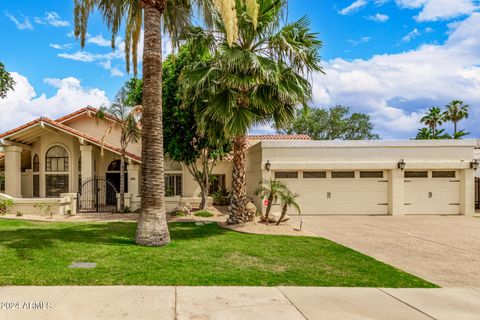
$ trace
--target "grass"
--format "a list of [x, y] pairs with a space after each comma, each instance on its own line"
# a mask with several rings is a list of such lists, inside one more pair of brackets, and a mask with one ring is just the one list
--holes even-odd
[[201, 217], [213, 217], [214, 215], [214, 214], [208, 211], [205, 210], [201, 210], [196, 212], [195, 211], [194, 216]]
[[184, 212], [180, 211], [177, 211], [169, 213], [172, 217], [184, 217], [187, 215]]
[[[136, 224], [119, 222], [105, 223], [47, 223], [0, 219], [0, 286], [7, 285], [184, 285], [188, 286], [205, 285], [274, 286], [279, 285], [373, 287], [435, 287], [435, 285], [357, 252], [322, 238], [256, 235], [243, 234], [223, 229], [214, 224], [197, 226], [193, 223], [170, 223], [172, 242], [167, 246], [159, 248], [141, 247], [134, 244]], [[67, 267], [73, 262], [97, 262], [97, 269], [71, 269]]]

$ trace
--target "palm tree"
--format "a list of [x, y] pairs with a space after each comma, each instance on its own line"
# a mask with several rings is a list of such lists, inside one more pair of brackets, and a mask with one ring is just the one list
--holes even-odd
[[119, 128], [121, 132], [120, 135], [120, 150], [121, 148], [120, 163], [120, 208], [121, 212], [124, 212], [125, 208], [125, 174], [126, 150], [130, 143], [137, 143], [140, 139], [141, 135], [141, 131], [139, 127], [139, 121], [141, 118], [141, 107], [128, 105], [128, 92], [124, 86], [118, 93], [114, 102], [108, 107], [102, 106], [96, 114], [97, 118], [104, 120], [107, 124], [107, 127], [102, 138], [102, 148], [106, 136], [115, 128]]
[[277, 226], [281, 223], [285, 216], [289, 207], [294, 207], [300, 215], [301, 211], [296, 199], [299, 195], [295, 193], [292, 193], [289, 189], [285, 192], [281, 193], [282, 210], [281, 215], [281, 216], [277, 222]]
[[246, 187], [245, 151], [247, 146], [246, 135], [251, 128], [259, 124], [273, 123], [280, 128], [294, 119], [296, 107], [300, 105], [306, 107], [312, 95], [312, 89], [307, 77], [312, 71], [322, 71], [318, 51], [321, 46], [316, 34], [310, 32], [308, 19], [304, 17], [295, 22], [280, 26], [286, 7], [286, 0], [258, 0], [258, 22], [254, 22], [247, 13], [247, 8], [242, 0], [236, 0], [238, 28], [238, 36], [230, 46], [225, 30], [225, 26], [218, 16], [213, 20], [217, 30], [210, 31], [195, 27], [189, 32], [188, 37], [192, 43], [209, 49], [212, 58], [197, 63], [184, 70], [181, 81], [185, 88], [185, 99], [191, 102], [186, 104], [198, 108], [196, 112], [208, 126], [199, 130], [209, 130], [214, 127], [221, 128], [217, 133], [233, 139], [233, 171], [232, 194], [228, 223], [234, 224], [253, 219], [246, 209], [247, 198]]
[[420, 128], [422, 129], [418, 129], [417, 135], [415, 138], [415, 140], [428, 140], [433, 139], [432, 133], [430, 128]]
[[441, 113], [441, 109], [438, 107], [433, 107], [428, 110], [428, 111], [424, 117], [422, 117], [420, 121], [426, 125], [431, 129], [432, 135], [432, 136], [436, 136], [438, 126], [443, 124], [444, 120], [443, 114]]
[[142, 24], [144, 32], [143, 71], [143, 91], [142, 104], [143, 108], [142, 127], [142, 159], [141, 212], [136, 235], [136, 244], [151, 246], [160, 246], [171, 242], [166, 220], [165, 207], [164, 159], [163, 144], [162, 108], [162, 28], [169, 34], [173, 44], [177, 44], [178, 35], [188, 23], [192, 12], [192, 5], [193, 1], [200, 7], [198, 12], [205, 14], [207, 24], [212, 21], [207, 14], [212, 11], [212, 1], [176, 0], [74, 0], [75, 36], [80, 38], [82, 47], [84, 46], [87, 33], [87, 26], [90, 13], [98, 9], [112, 34], [112, 48], [115, 44], [115, 39], [123, 23], [125, 23], [125, 52], [128, 72], [132, 59], [134, 74], [137, 75], [137, 64], [138, 46], [141, 36]]
[[454, 136], [456, 136], [458, 132], [457, 127], [458, 122], [465, 118], [468, 118], [469, 114], [469, 105], [464, 105], [464, 102], [460, 100], [453, 100], [446, 106], [447, 110], [443, 114], [445, 121], [451, 121], [454, 125]]
[[273, 205], [283, 193], [287, 191], [287, 186], [283, 183], [277, 180], [271, 180], [267, 181], [258, 183], [261, 185], [255, 190], [255, 195], [261, 195], [267, 197], [268, 203], [266, 208], [265, 219], [266, 224], [268, 225], [268, 220], [272, 205]]

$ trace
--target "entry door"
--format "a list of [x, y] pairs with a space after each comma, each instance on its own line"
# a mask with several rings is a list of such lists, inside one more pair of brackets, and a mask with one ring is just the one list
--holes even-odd
[[405, 204], [404, 208], [406, 214], [428, 214], [437, 215], [442, 214], [447, 215], [460, 213], [460, 189], [459, 172], [455, 170], [453, 171], [405, 171]]

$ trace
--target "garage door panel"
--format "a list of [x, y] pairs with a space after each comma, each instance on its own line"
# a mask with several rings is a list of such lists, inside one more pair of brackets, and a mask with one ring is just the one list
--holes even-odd
[[[409, 179], [405, 179], [405, 204], [404, 208], [406, 214], [460, 214], [460, 209], [459, 203], [460, 197], [460, 184], [458, 180], [446, 178], [432, 178], [432, 174], [430, 172], [429, 178]], [[458, 170], [455, 175], [458, 177]]]

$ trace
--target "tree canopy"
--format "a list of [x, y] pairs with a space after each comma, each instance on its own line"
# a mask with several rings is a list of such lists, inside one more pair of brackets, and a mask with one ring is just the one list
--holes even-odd
[[11, 76], [6, 70], [4, 64], [0, 62], [0, 99], [1, 99], [5, 98], [7, 93], [9, 90], [13, 90], [15, 83], [15, 82]]
[[297, 110], [294, 121], [278, 131], [282, 133], [293, 134], [304, 134], [308, 135], [315, 140], [333, 140], [337, 139], [346, 140], [371, 140], [380, 138], [378, 134], [373, 133], [374, 126], [370, 119], [369, 115], [362, 113], [356, 113], [350, 114], [350, 108], [338, 105], [327, 109], [313, 108], [305, 110]]

